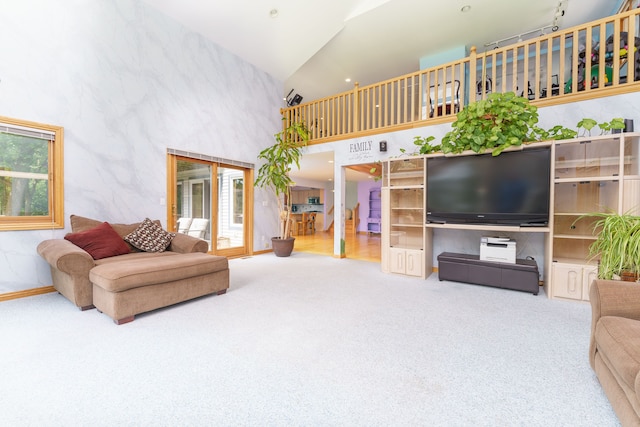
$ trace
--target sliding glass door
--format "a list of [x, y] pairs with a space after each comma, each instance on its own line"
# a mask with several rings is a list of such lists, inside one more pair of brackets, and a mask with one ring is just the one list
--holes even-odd
[[239, 256], [252, 253], [248, 218], [251, 214], [252, 207], [246, 201], [252, 199], [252, 185], [245, 185], [252, 180], [252, 169], [174, 155], [169, 155], [169, 217], [175, 231], [201, 238], [208, 242], [210, 253], [228, 256]]
[[244, 212], [245, 208], [244, 187], [244, 172], [239, 169], [230, 168], [221, 166], [217, 168], [218, 189], [217, 218], [217, 226], [218, 230], [217, 245], [218, 250], [241, 247], [245, 238]]

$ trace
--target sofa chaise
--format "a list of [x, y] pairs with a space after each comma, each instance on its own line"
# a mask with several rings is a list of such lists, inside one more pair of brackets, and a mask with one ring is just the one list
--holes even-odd
[[[41, 242], [36, 250], [49, 263], [54, 288], [82, 310], [94, 308], [110, 316], [117, 325], [134, 320], [135, 315], [209, 294], [224, 294], [229, 286], [229, 271], [227, 257], [208, 255], [208, 242], [182, 233], [169, 233], [161, 229], [158, 221], [153, 222], [147, 219], [141, 223], [127, 224], [113, 224], [73, 215], [71, 219], [72, 232], [63, 239], [51, 239]], [[142, 250], [125, 239], [140, 233], [147, 239], [149, 235], [143, 226], [154, 224], [165, 239], [158, 250]], [[111, 245], [101, 245], [97, 250], [91, 238], [102, 241], [104, 235], [110, 235]], [[72, 240], [86, 248], [78, 246]]]
[[615, 412], [623, 426], [640, 426], [640, 283], [597, 279], [592, 284], [590, 290], [590, 302], [592, 309], [592, 318], [589, 357], [592, 366]]

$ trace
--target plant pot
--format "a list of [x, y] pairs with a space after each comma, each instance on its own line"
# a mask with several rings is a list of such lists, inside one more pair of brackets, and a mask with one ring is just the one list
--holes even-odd
[[620, 277], [622, 281], [635, 282], [638, 280], [638, 274], [630, 271], [624, 271], [620, 273]]
[[279, 257], [287, 257], [291, 255], [294, 245], [295, 237], [290, 237], [285, 239], [281, 239], [278, 237], [274, 237], [271, 239], [272, 243], [272, 247], [275, 255]]

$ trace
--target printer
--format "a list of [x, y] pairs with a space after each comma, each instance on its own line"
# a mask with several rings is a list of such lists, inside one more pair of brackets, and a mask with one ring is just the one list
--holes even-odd
[[507, 237], [481, 237], [480, 250], [480, 260], [516, 264], [516, 242]]

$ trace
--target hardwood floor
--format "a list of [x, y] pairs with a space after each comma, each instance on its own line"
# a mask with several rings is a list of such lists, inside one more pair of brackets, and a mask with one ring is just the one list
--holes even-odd
[[[345, 239], [345, 250], [347, 258], [356, 259], [380, 263], [381, 259], [381, 243], [380, 234], [359, 233], [356, 235], [347, 235]], [[295, 240], [294, 251], [321, 254], [329, 256], [334, 256], [333, 251], [333, 233], [323, 232], [317, 232], [313, 234], [295, 236]]]

